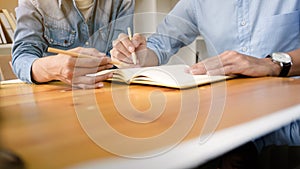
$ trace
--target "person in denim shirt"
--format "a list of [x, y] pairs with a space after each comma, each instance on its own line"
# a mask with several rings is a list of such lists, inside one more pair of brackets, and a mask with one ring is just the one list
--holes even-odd
[[[19, 0], [19, 4], [16, 9], [17, 21], [17, 29], [15, 33], [14, 42], [12, 52], [12, 63], [14, 71], [19, 78], [24, 81], [30, 83], [39, 83], [48, 82], [54, 80], [59, 80], [74, 86], [84, 88], [97, 88], [103, 86], [102, 81], [112, 76], [112, 74], [108, 74], [96, 77], [88, 77], [84, 75], [113, 67], [110, 57], [106, 57], [112, 47], [112, 40], [116, 39], [120, 33], [127, 33], [127, 27], [132, 27], [133, 24], [134, 0], [38, 0]], [[66, 55], [47, 53], [47, 47], [52, 47], [95, 56], [95, 58], [76, 58]]]
[[[181, 0], [157, 27], [157, 31], [147, 39], [138, 33], [133, 36], [132, 41], [128, 40], [127, 34], [120, 34], [119, 38], [114, 42], [114, 47], [111, 52], [113, 60], [117, 60], [123, 62], [126, 67], [135, 67], [131, 57], [131, 53], [135, 52], [138, 58], [138, 66], [149, 66], [166, 64], [173, 55], [177, 53], [180, 48], [189, 45], [200, 35], [204, 37], [209, 55], [209, 57], [193, 65], [189, 68], [189, 73], [194, 74], [225, 75], [244, 75], [253, 77], [272, 76], [277, 76], [281, 75], [282, 67], [267, 56], [275, 52], [283, 52], [289, 55], [293, 63], [285, 76], [300, 76], [300, 0], [227, 0], [223, 1], [217, 0], [209, 0], [205, 1], [197, 0]], [[256, 139], [251, 147], [255, 149], [259, 152], [265, 147], [271, 145], [279, 145], [300, 146], [300, 120], [295, 119], [292, 123], [263, 137]], [[243, 168], [235, 166], [236, 162], [220, 168]], [[256, 168], [248, 163], [244, 168]], [[246, 153], [250, 152], [247, 144]]]

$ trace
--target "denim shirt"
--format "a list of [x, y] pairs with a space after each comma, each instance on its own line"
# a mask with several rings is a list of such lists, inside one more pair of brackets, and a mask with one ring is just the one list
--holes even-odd
[[127, 33], [127, 27], [133, 27], [134, 0], [94, 0], [94, 8], [90, 17], [86, 21], [84, 17], [76, 6], [75, 0], [19, 0], [19, 5], [16, 9], [17, 21], [17, 29], [15, 33], [14, 42], [12, 52], [12, 63], [14, 71], [21, 80], [32, 83], [31, 74], [32, 63], [37, 59], [51, 54], [46, 52], [48, 47], [52, 47], [66, 50], [78, 47], [96, 48], [101, 52], [108, 54], [112, 47], [112, 41], [116, 39], [120, 33]]
[[264, 57], [273, 52], [285, 52], [294, 50], [300, 47], [300, 0], [180, 0], [173, 10], [167, 16], [164, 20], [158, 27], [156, 33], [152, 36], [148, 38], [148, 47], [154, 51], [158, 55], [159, 63], [163, 64], [167, 63], [171, 56], [175, 54], [180, 48], [193, 42], [197, 36], [201, 35], [204, 37], [209, 56], [215, 56], [227, 50], [234, 50], [240, 53], [260, 58]]

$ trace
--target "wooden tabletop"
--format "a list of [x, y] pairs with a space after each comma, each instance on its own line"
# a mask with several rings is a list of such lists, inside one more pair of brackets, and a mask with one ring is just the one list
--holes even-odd
[[268, 78], [239, 78], [211, 84], [185, 90], [180, 90], [150, 86], [114, 84], [106, 83], [104, 89], [86, 90], [74, 89], [61, 83], [55, 83], [38, 85], [20, 84], [0, 85], [1, 141], [2, 147], [12, 150], [21, 156], [29, 169], [58, 169], [97, 159], [106, 159], [114, 156], [139, 157], [135, 154], [140, 154], [164, 147], [170, 147], [183, 141], [198, 137], [251, 121], [271, 114], [277, 111], [291, 107], [300, 103], [300, 79], [282, 78]]

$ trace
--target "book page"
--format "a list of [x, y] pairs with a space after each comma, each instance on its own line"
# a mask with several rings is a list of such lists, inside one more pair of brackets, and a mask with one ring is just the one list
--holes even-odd
[[95, 74], [88, 76], [96, 76], [106, 74], [104, 73], [114, 72], [114, 75], [112, 79], [109, 79], [109, 81], [114, 81], [123, 82], [129, 84], [133, 83], [134, 84], [143, 84], [161, 86], [169, 87], [174, 88], [188, 88], [217, 81], [223, 80], [229, 78], [228, 76], [220, 76], [198, 75], [194, 75], [190, 74], [186, 71], [188, 67], [187, 65], [165, 65], [161, 66], [149, 67], [137, 68], [117, 69], [101, 71]]
[[193, 76], [187, 73], [186, 74], [186, 69], [189, 67], [185, 65], [162, 65], [164, 66], [159, 66], [140, 69], [139, 72], [135, 73], [133, 78], [131, 79], [130, 83], [134, 83], [149, 84], [162, 86], [171, 87], [179, 87], [186, 83], [188, 81], [193, 81]]
[[133, 78], [136, 73], [140, 70], [144, 68], [128, 68], [126, 69], [113, 69], [105, 70], [92, 74], [87, 74], [86, 76], [92, 77], [99, 76], [109, 73], [113, 72], [114, 74], [113, 78], [108, 80], [111, 81], [115, 81], [124, 82], [129, 84], [131, 79], [132, 78]]

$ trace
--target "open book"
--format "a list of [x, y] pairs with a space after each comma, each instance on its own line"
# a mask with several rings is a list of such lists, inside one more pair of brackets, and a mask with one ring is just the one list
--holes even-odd
[[142, 84], [160, 86], [173, 88], [177, 88], [181, 89], [194, 87], [200, 85], [218, 81], [224, 80], [231, 77], [227, 76], [220, 76], [198, 75], [192, 75], [186, 72], [186, 69], [189, 67], [186, 65], [165, 65], [161, 66], [149, 67], [138, 68], [116, 69], [112, 69], [103, 71], [93, 74], [89, 74], [86, 76], [96, 76], [105, 74], [109, 72], [114, 72], [113, 78], [109, 79], [109, 81], [113, 81], [120, 82], [128, 84]]

